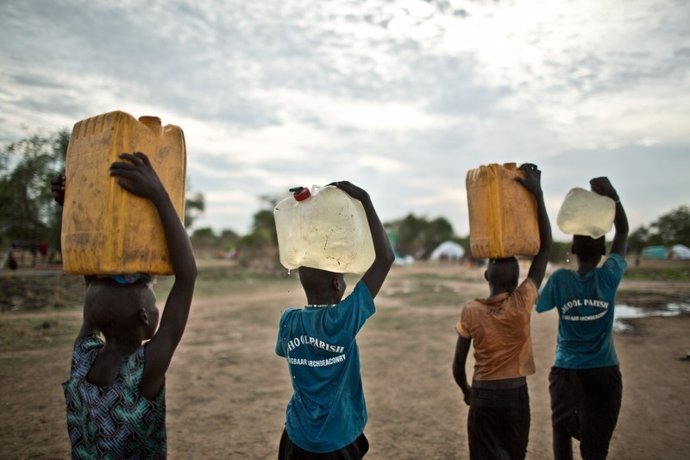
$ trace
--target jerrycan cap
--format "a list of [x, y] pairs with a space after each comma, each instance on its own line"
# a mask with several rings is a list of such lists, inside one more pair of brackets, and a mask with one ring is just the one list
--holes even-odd
[[295, 187], [288, 190], [293, 193], [293, 196], [296, 201], [303, 201], [307, 199], [311, 196], [311, 191], [307, 188], [303, 187], [299, 186], [301, 187]]

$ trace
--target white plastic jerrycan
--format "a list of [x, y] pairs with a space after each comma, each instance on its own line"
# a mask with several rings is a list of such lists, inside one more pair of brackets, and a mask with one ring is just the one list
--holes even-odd
[[612, 227], [615, 216], [615, 202], [610, 198], [581, 188], [575, 187], [569, 191], [562, 204], [557, 217], [557, 226], [566, 234], [589, 236], [596, 239], [606, 234]]
[[363, 273], [371, 266], [375, 257], [373, 242], [365, 212], [361, 202], [334, 186], [319, 187], [314, 185], [311, 192], [307, 188], [299, 187], [290, 191], [294, 194], [282, 200], [274, 208], [274, 213], [279, 249], [280, 263], [289, 270], [303, 266], [341, 273]]

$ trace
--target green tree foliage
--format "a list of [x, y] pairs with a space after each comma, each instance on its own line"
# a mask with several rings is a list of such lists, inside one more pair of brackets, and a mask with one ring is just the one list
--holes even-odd
[[628, 243], [628, 251], [634, 253], [639, 253], [643, 247], [659, 245], [664, 246], [671, 246], [675, 244], [682, 244], [690, 246], [690, 207], [683, 205], [661, 216], [648, 227], [642, 226], [633, 231], [629, 236]]
[[220, 256], [225, 257], [236, 249], [240, 238], [234, 231], [228, 229], [222, 230], [220, 234], [216, 234], [212, 228], [208, 227], [195, 229], [190, 237], [195, 250], [199, 256], [199, 253], [216, 257]]
[[650, 238], [650, 233], [648, 227], [641, 226], [629, 234], [628, 239], [628, 252], [633, 253], [640, 253], [643, 247], [650, 245], [654, 245], [659, 244], [655, 239]]
[[240, 254], [239, 259], [241, 264], [249, 269], [273, 270], [279, 268], [279, 257], [277, 240], [277, 236], [273, 211], [278, 200], [278, 197], [268, 196], [261, 196], [262, 208], [254, 214], [253, 219], [252, 232], [240, 238], [239, 247]]
[[411, 255], [417, 258], [426, 258], [441, 243], [454, 237], [452, 226], [447, 219], [440, 217], [430, 221], [423, 217], [417, 217], [413, 214], [409, 214], [403, 219], [391, 222], [385, 224], [386, 228], [391, 230], [397, 236], [397, 246], [396, 251], [401, 255]]
[[658, 235], [662, 245], [684, 244], [690, 244], [690, 208], [687, 206], [680, 206], [680, 207], [658, 218], [651, 226], [654, 235]]
[[3, 147], [0, 154], [0, 237], [4, 243], [16, 240], [29, 241], [46, 240], [52, 247], [59, 248], [59, 232], [61, 221], [61, 209], [53, 200], [50, 189], [50, 179], [62, 171], [69, 138], [68, 131], [62, 131], [50, 136], [35, 135]]
[[242, 247], [259, 248], [273, 246], [277, 246], [277, 236], [273, 211], [279, 198], [272, 196], [260, 196], [262, 204], [262, 208], [253, 215], [253, 221], [252, 230], [250, 234], [244, 236], [241, 240]]
[[[190, 228], [193, 224], [196, 219], [205, 211], [205, 197], [201, 192], [197, 192], [192, 194], [188, 193], [185, 202], [185, 207], [184, 224], [185, 228]], [[189, 179], [187, 181], [189, 184]]]
[[191, 236], [192, 239], [196, 242], [205, 242], [203, 243], [215, 242], [216, 238], [217, 238], [212, 228], [208, 227], [201, 228], [195, 229]]

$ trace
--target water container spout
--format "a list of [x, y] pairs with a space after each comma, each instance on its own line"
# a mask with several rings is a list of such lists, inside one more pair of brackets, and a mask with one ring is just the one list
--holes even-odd
[[307, 199], [311, 196], [311, 193], [309, 189], [305, 187], [295, 187], [288, 190], [292, 193], [293, 193], [293, 196], [296, 201], [303, 201]]

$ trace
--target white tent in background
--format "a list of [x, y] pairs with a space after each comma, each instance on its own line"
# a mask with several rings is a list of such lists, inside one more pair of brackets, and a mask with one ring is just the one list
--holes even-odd
[[449, 260], [456, 261], [461, 259], [465, 253], [464, 247], [453, 241], [446, 241], [441, 243], [437, 248], [433, 250], [430, 256], [430, 260]]
[[690, 260], [690, 248], [684, 245], [678, 244], [673, 246], [669, 249], [668, 256], [669, 259], [682, 260]]

